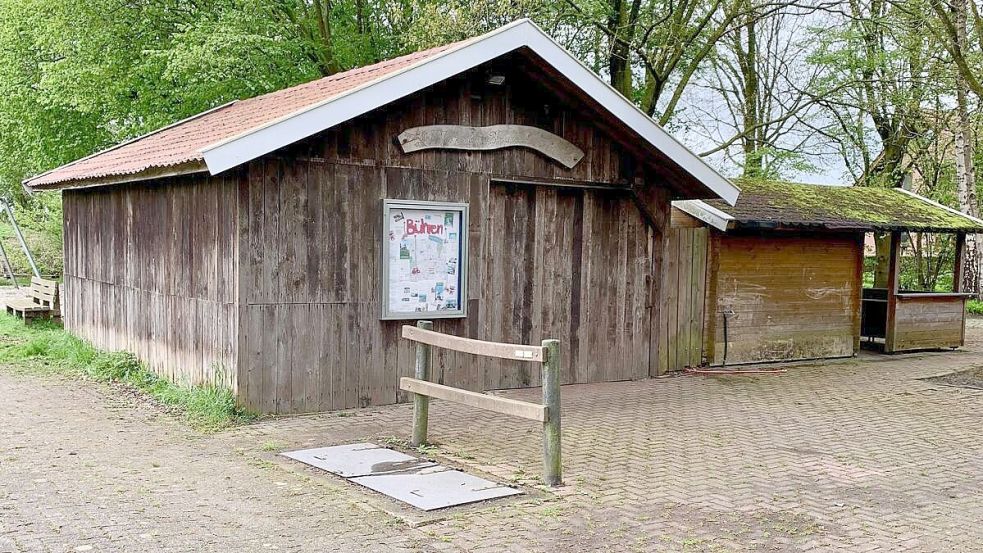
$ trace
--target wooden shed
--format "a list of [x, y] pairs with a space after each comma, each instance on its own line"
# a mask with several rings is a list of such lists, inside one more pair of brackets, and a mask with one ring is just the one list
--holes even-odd
[[[675, 294], [667, 292], [662, 313], [667, 359], [662, 360], [661, 371], [693, 366], [693, 359], [712, 365], [852, 356], [857, 353], [863, 340], [881, 345], [885, 352], [958, 347], [963, 344], [966, 295], [958, 290], [964, 234], [983, 231], [983, 222], [903, 189], [843, 187], [740, 180], [741, 196], [734, 207], [715, 200], [675, 201], [667, 243], [667, 290], [680, 290]], [[956, 234], [955, 290], [944, 293], [899, 289], [899, 254], [905, 232]], [[886, 233], [892, 238], [888, 285], [884, 288], [864, 288], [864, 233]], [[673, 289], [669, 282], [687, 283]]]
[[[520, 21], [483, 36], [361, 68], [274, 93], [226, 105], [26, 181], [29, 190], [63, 190], [65, 254], [65, 323], [70, 330], [104, 348], [133, 350], [157, 372], [186, 383], [221, 382], [232, 388], [243, 405], [261, 412], [306, 412], [397, 402], [397, 379], [413, 371], [413, 347], [399, 338], [400, 326], [415, 319], [436, 319], [435, 330], [460, 336], [515, 343], [537, 343], [545, 337], [562, 340], [564, 383], [634, 379], [656, 374], [662, 255], [672, 199], [714, 199], [734, 203], [739, 191], [528, 21]], [[470, 356], [450, 352], [437, 355], [433, 372], [442, 383], [474, 390], [537, 386], [539, 375], [517, 361], [475, 363]]]

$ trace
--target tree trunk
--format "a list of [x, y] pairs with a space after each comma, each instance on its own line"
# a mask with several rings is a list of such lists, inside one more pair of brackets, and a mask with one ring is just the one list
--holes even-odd
[[[872, 172], [866, 176], [869, 185], [878, 186], [899, 187], [903, 185], [904, 175], [902, 168], [903, 157], [907, 149], [907, 139], [893, 136], [887, 140], [882, 141], [884, 149], [874, 162]], [[885, 287], [888, 279], [890, 250], [891, 252], [890, 233], [875, 237], [876, 260], [875, 277], [875, 287]]]
[[321, 72], [323, 76], [333, 75], [341, 71], [341, 67], [336, 57], [335, 53], [333, 32], [331, 24], [331, 14], [332, 6], [330, 0], [313, 0], [314, 15], [316, 22], [317, 36], [313, 45], [316, 50]]
[[[974, 217], [978, 217], [979, 211], [977, 203], [972, 130], [968, 104], [968, 86], [961, 72], [956, 70], [954, 75], [956, 88], [957, 110], [955, 121], [955, 158], [957, 193], [960, 211]], [[981, 259], [983, 257], [977, 234], [968, 234], [966, 239], [963, 251], [965, 260], [963, 269], [961, 290], [979, 297], [981, 292], [980, 277]], [[951, 4], [958, 38], [961, 47], [966, 47], [966, 38], [967, 0], [956, 0]]]
[[633, 98], [633, 78], [630, 59], [631, 52], [630, 45], [633, 36], [641, 0], [634, 0], [630, 3], [626, 0], [614, 0], [611, 5], [611, 9], [607, 23], [611, 46], [608, 58], [608, 65], [611, 85], [627, 98]]
[[743, 122], [745, 135], [742, 141], [744, 161], [743, 176], [748, 177], [759, 177], [763, 175], [762, 143], [761, 136], [763, 131], [759, 127], [764, 115], [759, 112], [758, 48], [755, 23], [759, 16], [751, 7], [751, 2], [746, 2], [748, 13], [744, 30], [746, 34], [746, 44], [741, 45], [740, 32], [738, 34], [735, 51], [743, 79], [744, 87], [743, 96]]

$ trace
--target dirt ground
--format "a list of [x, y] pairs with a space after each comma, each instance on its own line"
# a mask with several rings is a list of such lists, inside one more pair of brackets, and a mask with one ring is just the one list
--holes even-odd
[[[404, 405], [267, 420], [215, 434], [200, 434], [151, 404], [93, 383], [23, 374], [0, 368], [0, 551], [315, 551], [980, 551], [983, 540], [983, 443], [979, 431], [983, 413], [983, 391], [935, 383], [930, 377], [983, 366], [983, 324], [972, 323], [963, 351], [889, 356], [866, 354], [862, 358], [788, 366], [788, 374], [713, 378], [686, 376], [621, 383], [563, 387], [565, 486], [553, 491], [538, 487], [542, 445], [537, 424], [437, 401], [431, 408], [431, 437], [439, 444], [428, 452], [443, 462], [522, 487], [526, 496], [423, 515], [374, 493], [277, 455], [281, 451], [369, 440], [398, 445], [409, 436], [412, 408]], [[539, 390], [508, 391], [507, 396], [535, 401]]]
[[980, 366], [940, 376], [934, 377], [928, 380], [935, 382], [955, 386], [961, 386], [974, 389], [983, 390], [983, 366]]

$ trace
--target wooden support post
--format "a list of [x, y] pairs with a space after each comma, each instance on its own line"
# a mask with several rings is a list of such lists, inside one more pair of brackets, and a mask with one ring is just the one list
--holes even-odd
[[561, 362], [559, 341], [551, 339], [542, 341], [545, 357], [542, 367], [542, 381], [543, 403], [547, 408], [546, 419], [543, 424], [544, 437], [544, 481], [546, 485], [554, 487], [562, 484], [561, 433], [560, 370]]
[[[414, 412], [413, 433], [411, 443], [412, 447], [418, 447], [427, 443], [429, 402], [429, 397], [421, 394], [414, 394]], [[416, 348], [415, 379], [429, 382], [431, 374], [431, 348], [429, 344], [418, 342]], [[417, 327], [426, 330], [432, 330], [433, 322], [422, 320], [417, 322]]]
[[856, 356], [860, 353], [862, 326], [864, 278], [864, 250], [866, 233], [858, 232], [856, 238], [857, 242], [856, 247], [855, 276], [855, 284], [854, 288], [851, 292], [851, 299], [855, 306], [853, 312], [853, 322], [852, 329], [854, 341], [853, 346], [853, 355]]
[[[953, 280], [952, 291], [956, 293], [961, 292], [963, 288], [962, 283], [962, 278], [964, 267], [964, 254], [966, 237], [966, 233], [962, 232], [957, 232], [955, 236], [955, 246]], [[960, 342], [960, 346], [965, 344], [966, 301], [966, 300], [964, 297], [962, 312], [962, 325]]]
[[954, 253], [955, 262], [953, 274], [953, 281], [952, 292], [960, 292], [962, 288], [962, 276], [964, 264], [964, 259], [963, 261], [966, 236], [965, 232], [957, 232], [955, 236], [955, 255]]
[[894, 353], [895, 347], [897, 296], [899, 289], [899, 280], [901, 256], [901, 233], [893, 230], [890, 234], [890, 243], [889, 266], [887, 289], [887, 305], [885, 339], [885, 345], [884, 349], [885, 353]]

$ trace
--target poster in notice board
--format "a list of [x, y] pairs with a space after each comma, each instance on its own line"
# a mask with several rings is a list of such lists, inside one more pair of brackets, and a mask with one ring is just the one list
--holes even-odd
[[466, 285], [468, 204], [395, 200], [384, 200], [382, 312], [382, 319], [417, 319], [466, 317]]

